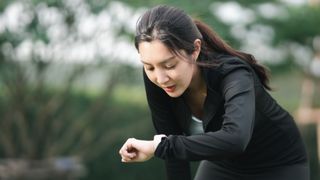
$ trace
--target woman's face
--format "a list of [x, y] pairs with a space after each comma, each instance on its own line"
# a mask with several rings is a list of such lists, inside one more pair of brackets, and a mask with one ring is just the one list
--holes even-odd
[[156, 40], [149, 42], [141, 42], [139, 45], [139, 51], [141, 60], [144, 66], [145, 71], [148, 78], [155, 84], [164, 90], [169, 96], [173, 97], [177, 97], [181, 96], [190, 85], [195, 74], [198, 69], [197, 65], [189, 62], [191, 60], [184, 58], [187, 57], [185, 52], [181, 52], [186, 57], [177, 56], [169, 51], [169, 50], [160, 40]]

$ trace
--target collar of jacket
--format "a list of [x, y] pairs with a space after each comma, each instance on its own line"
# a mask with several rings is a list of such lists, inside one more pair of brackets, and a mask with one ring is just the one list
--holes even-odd
[[[203, 111], [204, 113], [202, 118], [203, 126], [203, 127], [206, 132], [207, 126], [214, 118], [214, 117], [221, 106], [222, 105], [223, 107], [223, 99], [221, 94], [218, 90], [219, 78], [218, 76], [220, 76], [218, 70], [217, 72], [215, 68], [202, 68], [202, 72], [204, 76], [205, 80], [207, 84], [207, 96], [204, 103], [204, 107]], [[192, 113], [183, 96], [176, 98], [173, 101], [174, 104], [176, 117], [178, 118], [179, 123], [182, 128], [184, 132], [188, 132], [189, 125], [191, 120]]]

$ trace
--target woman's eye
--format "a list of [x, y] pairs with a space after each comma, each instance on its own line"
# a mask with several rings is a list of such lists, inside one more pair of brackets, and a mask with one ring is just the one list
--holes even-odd
[[146, 70], [151, 71], [155, 68], [152, 67], [145, 67]]
[[174, 65], [166, 65], [165, 68], [168, 69], [172, 69], [176, 66]]

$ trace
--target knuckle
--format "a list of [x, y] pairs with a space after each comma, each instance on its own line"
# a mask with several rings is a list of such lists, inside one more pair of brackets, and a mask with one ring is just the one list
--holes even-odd
[[135, 140], [135, 138], [129, 138], [128, 141], [131, 142]]

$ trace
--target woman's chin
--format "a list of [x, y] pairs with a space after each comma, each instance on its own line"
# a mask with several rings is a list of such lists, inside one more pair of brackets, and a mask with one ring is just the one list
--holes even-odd
[[166, 92], [169, 96], [173, 98], [177, 98], [181, 96], [183, 94], [179, 92], [174, 91], [176, 92], [167, 92], [166, 90]]

